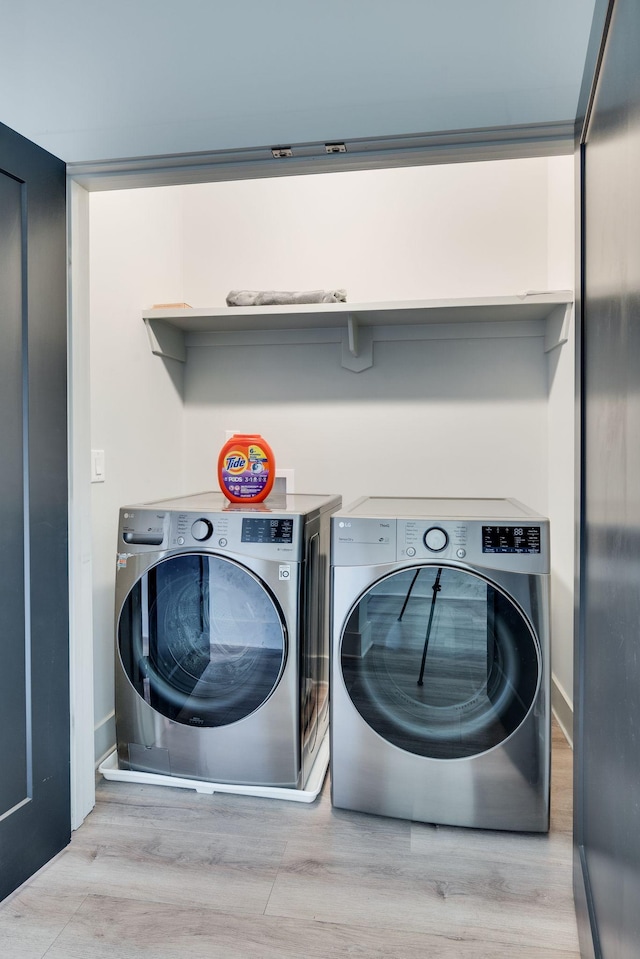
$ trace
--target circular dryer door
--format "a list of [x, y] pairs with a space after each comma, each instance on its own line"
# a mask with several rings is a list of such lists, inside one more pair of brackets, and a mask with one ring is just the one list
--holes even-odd
[[276, 686], [284, 666], [286, 650], [286, 632], [283, 618], [265, 587], [257, 578], [237, 563], [211, 555], [192, 553], [165, 559], [151, 568], [136, 582], [123, 605], [118, 624], [118, 645], [122, 666], [138, 694], [155, 710], [175, 722], [198, 727], [218, 727], [233, 723], [251, 714], [267, 700]]
[[503, 742], [519, 727], [532, 705], [539, 685], [541, 666], [539, 644], [525, 615], [506, 594], [478, 575], [456, 568], [429, 565], [398, 571], [377, 582], [356, 603], [343, 630], [340, 649], [342, 675], [353, 704], [369, 726], [390, 743], [420, 756], [442, 759], [457, 759], [479, 754]]

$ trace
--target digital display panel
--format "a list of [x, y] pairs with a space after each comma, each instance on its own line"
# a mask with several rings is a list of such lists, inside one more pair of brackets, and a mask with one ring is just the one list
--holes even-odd
[[280, 519], [265, 516], [261, 517], [242, 518], [241, 542], [248, 543], [291, 544], [293, 539], [293, 519]]
[[482, 526], [482, 553], [540, 553], [541, 549], [540, 538], [540, 526]]

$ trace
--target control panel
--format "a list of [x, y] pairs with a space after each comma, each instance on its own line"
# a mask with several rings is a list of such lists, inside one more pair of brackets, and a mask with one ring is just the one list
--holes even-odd
[[480, 520], [439, 520], [432, 522], [419, 519], [397, 519], [397, 560], [420, 560], [461, 562], [491, 569], [501, 569], [529, 573], [549, 573], [548, 522], [522, 524], [502, 521], [499, 525], [491, 525]]
[[387, 519], [336, 514], [332, 518], [331, 560], [333, 565], [379, 565], [397, 562], [448, 562], [468, 564], [491, 569], [501, 569], [527, 573], [549, 573], [548, 521], [521, 524], [503, 521], [495, 526], [481, 520], [467, 520], [407, 518]]
[[445, 521], [430, 522], [426, 520], [398, 520], [398, 559], [427, 558], [442, 558], [464, 560], [467, 554], [469, 535], [468, 524], [463, 522]]
[[202, 514], [189, 510], [155, 510], [142, 507], [120, 510], [119, 553], [128, 549], [133, 552], [164, 551], [174, 549], [204, 549], [268, 559], [285, 559], [296, 561], [301, 557], [304, 519], [301, 515], [275, 515], [268, 511], [262, 514], [248, 516], [237, 510]]

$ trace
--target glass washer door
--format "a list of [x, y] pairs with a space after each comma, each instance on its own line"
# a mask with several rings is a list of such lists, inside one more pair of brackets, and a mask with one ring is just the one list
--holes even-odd
[[428, 565], [401, 570], [378, 581], [357, 601], [342, 632], [340, 649], [342, 676], [352, 702], [367, 724], [388, 742], [416, 755], [441, 759], [457, 759], [479, 754], [503, 742], [519, 727], [533, 704], [540, 680], [540, 646], [526, 617], [510, 598], [479, 575], [457, 568]]
[[155, 710], [175, 722], [199, 727], [217, 727], [236, 722], [251, 714], [267, 700], [278, 683], [286, 658], [286, 630], [282, 616], [264, 585], [252, 573], [233, 561], [207, 554], [191, 553], [165, 559], [149, 569], [135, 584], [125, 600], [118, 624], [118, 645], [121, 662], [130, 681], [140, 696]]

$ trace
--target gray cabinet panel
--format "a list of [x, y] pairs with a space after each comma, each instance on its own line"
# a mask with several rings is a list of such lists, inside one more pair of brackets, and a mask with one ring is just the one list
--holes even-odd
[[640, 176], [640, 63], [637, 52], [640, 41], [640, 7], [632, 0], [615, 2], [585, 148], [583, 215], [585, 224], [583, 350], [582, 362], [583, 408], [582, 622], [579, 640], [577, 700], [581, 725], [576, 751], [576, 836], [595, 955], [608, 959], [637, 959], [640, 936], [640, 699]]
[[17, 887], [68, 843], [70, 832], [69, 759], [69, 705], [67, 527], [66, 253], [65, 164], [0, 124], [0, 520], [3, 540], [0, 552], [0, 740], [4, 768], [0, 781], [0, 899]]
[[22, 266], [22, 211], [23, 185], [13, 178], [0, 173], [0, 301], [2, 313], [0, 361], [0, 518], [3, 538], [12, 548], [0, 550], [0, 634], [2, 645], [2, 667], [0, 671], [0, 700], [3, 712], [11, 720], [0, 725], [0, 755], [9, 759], [5, 773], [0, 779], [0, 816], [6, 816], [11, 809], [28, 798], [30, 766], [26, 682], [25, 638], [25, 601], [23, 477], [23, 379]]

